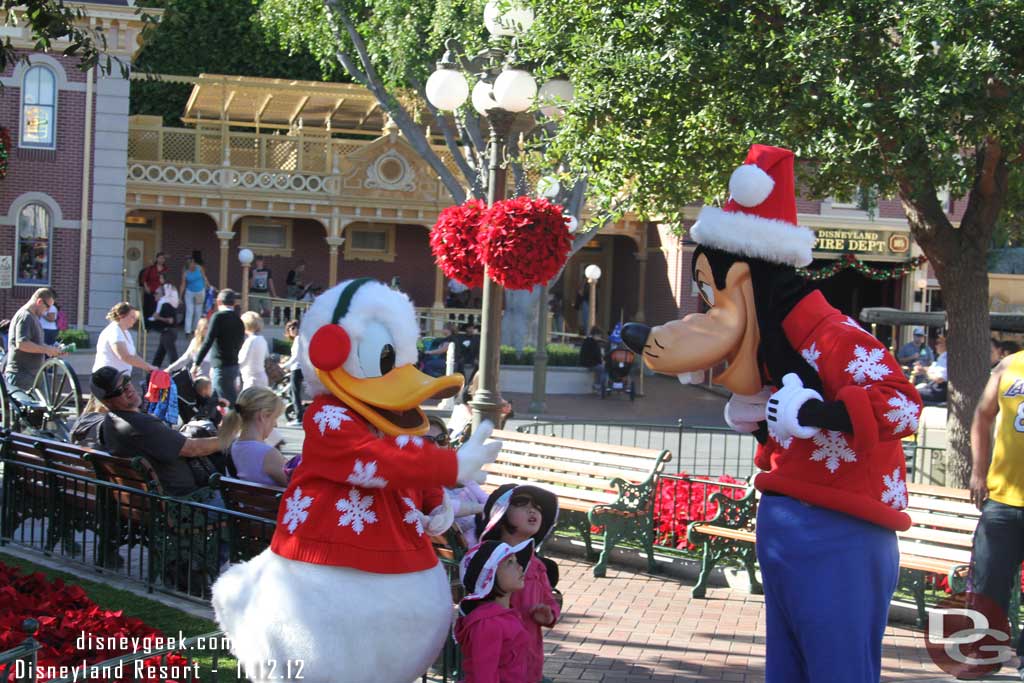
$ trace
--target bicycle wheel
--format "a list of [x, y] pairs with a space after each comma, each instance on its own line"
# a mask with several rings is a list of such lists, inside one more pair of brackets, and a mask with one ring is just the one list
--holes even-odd
[[77, 375], [64, 359], [51, 358], [44, 363], [37, 374], [30, 394], [46, 408], [42, 430], [50, 432], [62, 440], [67, 440], [70, 436], [71, 426], [80, 414], [83, 406], [80, 384]]

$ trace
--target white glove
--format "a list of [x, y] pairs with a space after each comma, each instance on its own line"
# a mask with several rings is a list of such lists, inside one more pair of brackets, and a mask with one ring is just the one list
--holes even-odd
[[764, 387], [759, 393], [752, 395], [745, 395], [733, 394], [725, 407], [724, 418], [730, 428], [739, 433], [752, 433], [758, 430], [758, 423], [765, 420], [767, 404], [772, 392], [770, 388]]
[[423, 525], [426, 534], [433, 536], [440, 535], [444, 533], [450, 528], [454, 521], [454, 507], [448, 495], [445, 491], [443, 504], [433, 509], [429, 514], [423, 516]]
[[811, 438], [821, 430], [817, 427], [803, 426], [799, 424], [798, 415], [801, 407], [809, 400], [823, 400], [821, 395], [817, 391], [805, 388], [799, 376], [794, 373], [787, 373], [782, 380], [782, 387], [769, 398], [766, 411], [766, 417], [770, 431], [777, 440], [782, 443], [793, 437], [804, 439]]
[[471, 481], [482, 483], [486, 480], [486, 473], [480, 471], [484, 465], [495, 461], [503, 445], [501, 441], [492, 441], [488, 443], [484, 443], [490, 436], [494, 428], [494, 424], [489, 421], [483, 421], [473, 432], [469, 440], [457, 450], [458, 470], [457, 479], [459, 483], [465, 484]]

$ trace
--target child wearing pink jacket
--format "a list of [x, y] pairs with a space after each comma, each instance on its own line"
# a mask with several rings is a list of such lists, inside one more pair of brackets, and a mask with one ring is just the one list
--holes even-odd
[[460, 565], [460, 576], [467, 595], [460, 603], [459, 616], [455, 625], [454, 636], [462, 651], [462, 683], [523, 683], [527, 680], [529, 637], [516, 611], [510, 608], [510, 598], [523, 588], [525, 570], [533, 556], [533, 540], [529, 539], [513, 547], [501, 542], [491, 541], [482, 543], [468, 552]]
[[[501, 541], [511, 546], [532, 540], [536, 547], [549, 535], [557, 522], [558, 500], [556, 495], [538, 486], [505, 484], [493, 491], [485, 505], [484, 514], [487, 524], [480, 537], [482, 541]], [[552, 628], [560, 618], [560, 608], [553, 595], [545, 563], [534, 554], [527, 565], [523, 590], [513, 594], [509, 606], [519, 614], [529, 636], [527, 675], [523, 680], [527, 683], [541, 683], [543, 679], [544, 649], [542, 628]]]

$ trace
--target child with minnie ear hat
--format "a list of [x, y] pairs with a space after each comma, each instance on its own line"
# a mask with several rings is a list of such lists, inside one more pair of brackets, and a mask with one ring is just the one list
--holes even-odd
[[495, 541], [484, 542], [470, 550], [463, 559], [460, 568], [460, 577], [467, 595], [460, 603], [459, 616], [454, 627], [454, 637], [461, 647], [463, 683], [524, 683], [527, 679], [529, 637], [519, 616], [509, 605], [511, 597], [523, 588], [525, 571], [533, 555], [533, 539], [529, 539], [515, 546]]
[[[500, 541], [513, 546], [528, 540], [539, 546], [555, 527], [558, 515], [558, 499], [555, 494], [540, 487], [531, 485], [504, 484], [491, 493], [484, 507], [485, 527], [480, 535], [481, 541]], [[529, 644], [526, 652], [528, 661], [526, 683], [540, 683], [543, 679], [544, 652], [542, 627], [552, 628], [560, 617], [560, 606], [554, 596], [544, 561], [534, 555], [527, 566], [523, 590], [513, 594], [509, 606], [519, 614], [529, 635]]]

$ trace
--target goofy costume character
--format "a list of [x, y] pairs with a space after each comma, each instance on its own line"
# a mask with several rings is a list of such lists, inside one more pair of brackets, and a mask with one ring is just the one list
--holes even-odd
[[723, 207], [704, 207], [690, 233], [699, 246], [693, 256], [693, 279], [709, 311], [653, 328], [631, 323], [622, 330], [625, 343], [643, 356], [651, 369], [687, 380], [695, 373], [727, 364], [712, 380], [734, 391], [724, 416], [734, 430], [758, 435], [756, 487], [762, 494], [757, 515], [757, 554], [763, 577], [767, 615], [767, 683], [868, 683], [880, 680], [882, 638], [898, 576], [899, 553], [895, 531], [908, 529], [905, 459], [900, 439], [916, 432], [921, 406], [920, 397], [882, 343], [834, 307], [795, 270], [811, 263], [814, 232], [797, 224], [792, 151], [755, 144], [729, 181], [730, 198]]

